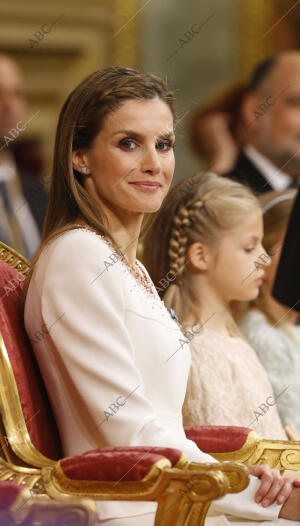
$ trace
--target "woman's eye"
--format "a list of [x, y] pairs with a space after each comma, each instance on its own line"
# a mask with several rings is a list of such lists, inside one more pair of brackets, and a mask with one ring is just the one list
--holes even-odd
[[255, 247], [249, 247], [244, 250], [248, 253], [249, 253], [253, 251]]
[[175, 145], [176, 144], [170, 141], [158, 141], [156, 144], [156, 148], [159, 150], [164, 151], [169, 151], [172, 147], [173, 149]]
[[136, 142], [131, 139], [123, 139], [119, 142], [119, 146], [124, 149], [127, 150], [134, 150], [136, 146]]

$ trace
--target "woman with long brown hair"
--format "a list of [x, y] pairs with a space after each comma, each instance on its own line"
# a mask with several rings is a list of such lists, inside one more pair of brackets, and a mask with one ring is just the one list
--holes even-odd
[[[182, 333], [161, 301], [145, 268], [136, 258], [136, 250], [144, 214], [156, 212], [167, 194], [174, 172], [174, 99], [164, 82], [156, 76], [137, 72], [131, 69], [115, 67], [93, 73], [74, 89], [62, 107], [57, 130], [49, 206], [41, 247], [34, 261], [27, 285], [25, 304], [25, 325], [44, 378], [57, 421], [65, 456], [104, 446], [156, 446], [175, 447], [185, 452], [191, 461], [214, 461], [210, 456], [201, 452], [194, 442], [186, 439], [182, 423], [181, 409], [185, 394], [190, 362], [188, 346], [169, 361], [168, 356], [177, 346]], [[249, 487], [240, 495], [229, 495], [213, 504], [213, 509], [248, 518], [274, 518], [279, 514], [290, 518], [295, 509], [290, 503], [291, 484], [266, 468], [255, 466], [253, 470], [263, 481], [252, 478]], [[99, 506], [99, 524], [141, 526], [153, 526], [156, 504], [149, 502], [100, 502]], [[269, 495], [269, 508], [264, 509], [253, 501], [255, 497]]]

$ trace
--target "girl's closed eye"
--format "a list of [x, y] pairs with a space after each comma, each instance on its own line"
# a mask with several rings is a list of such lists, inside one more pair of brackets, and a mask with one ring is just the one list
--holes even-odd
[[255, 246], [250, 246], [252, 247], [248, 247], [244, 249], [245, 251], [245, 252], [249, 253], [253, 251], [255, 248]]

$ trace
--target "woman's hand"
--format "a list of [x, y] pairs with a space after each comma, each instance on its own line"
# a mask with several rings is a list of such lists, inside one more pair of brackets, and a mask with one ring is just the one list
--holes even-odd
[[209, 159], [210, 170], [215, 171], [221, 174], [231, 171], [236, 161], [239, 152], [239, 148], [229, 129], [230, 119], [230, 115], [216, 111], [215, 113], [211, 113], [202, 118], [198, 125], [199, 141], [204, 141]]
[[255, 476], [261, 479], [261, 483], [259, 488], [255, 495], [255, 501], [262, 504], [262, 506], [266, 507], [272, 504], [276, 501], [279, 504], [283, 504], [287, 499], [291, 493], [294, 485], [300, 485], [300, 480], [293, 480], [281, 477], [279, 470], [275, 469], [271, 469], [268, 465], [264, 464], [263, 465], [251, 466], [248, 469], [250, 474]]

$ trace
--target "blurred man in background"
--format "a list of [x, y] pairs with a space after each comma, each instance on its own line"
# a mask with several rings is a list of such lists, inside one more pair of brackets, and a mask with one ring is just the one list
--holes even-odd
[[247, 142], [241, 152], [233, 169], [227, 175], [249, 185], [257, 192], [265, 192], [271, 190], [282, 190], [290, 186], [297, 186], [300, 176], [300, 52], [286, 52], [268, 58], [258, 65], [254, 72], [241, 106], [241, 112], [246, 128]]
[[300, 179], [300, 52], [295, 51], [283, 53], [267, 58], [256, 67], [249, 81], [244, 83], [235, 82], [224, 90], [220, 90], [209, 102], [204, 102], [192, 116], [190, 128], [191, 143], [195, 152], [208, 162], [208, 169], [235, 179], [248, 185], [256, 192], [260, 193], [272, 190], [283, 190], [290, 186], [297, 186]]
[[38, 248], [47, 206], [47, 194], [42, 184], [34, 178], [32, 173], [28, 172], [28, 167], [17, 165], [15, 156], [14, 147], [29, 123], [24, 120], [26, 105], [24, 95], [22, 74], [14, 60], [5, 55], [0, 55], [0, 240], [10, 246], [29, 259], [31, 259]]

